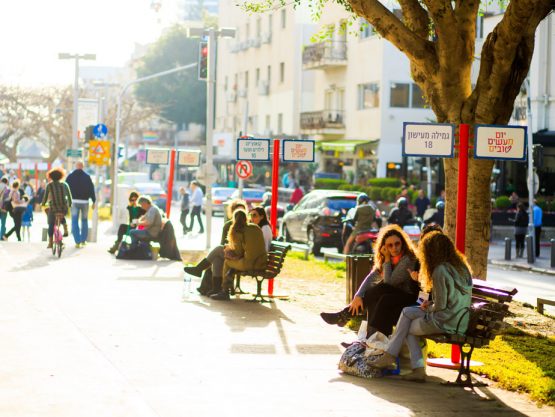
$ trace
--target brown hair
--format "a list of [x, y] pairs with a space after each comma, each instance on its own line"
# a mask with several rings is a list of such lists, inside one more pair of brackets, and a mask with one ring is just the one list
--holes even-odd
[[244, 200], [240, 199], [233, 199], [229, 206], [228, 205], [229, 209], [228, 217], [232, 217], [234, 212], [239, 208], [242, 207], [245, 211], [247, 208], [247, 204]]
[[66, 172], [65, 171], [62, 167], [55, 167], [57, 168], [52, 168], [47, 174], [47, 178], [53, 181], [58, 181], [62, 180], [65, 176]]
[[471, 275], [472, 273], [465, 256], [457, 250], [449, 237], [441, 232], [435, 231], [427, 234], [423, 237], [419, 244], [418, 256], [421, 266], [420, 270], [421, 276], [421, 282], [425, 289], [429, 291], [432, 287], [432, 275], [435, 269], [442, 263], [450, 263], [456, 270], [462, 274], [468, 273]]
[[239, 209], [234, 212], [233, 217], [233, 223], [230, 228], [228, 234], [228, 240], [230, 248], [233, 250], [237, 248], [237, 244], [238, 234], [243, 232], [247, 224], [247, 215], [246, 211]]
[[258, 226], [262, 228], [265, 225], [271, 226], [270, 225], [265, 208], [264, 207], [258, 206], [251, 208], [251, 211], [256, 211], [259, 216], [261, 220], [258, 224]]
[[379, 233], [373, 248], [374, 252], [374, 268], [381, 272], [382, 270], [382, 266], [385, 260], [384, 256], [381, 252], [382, 247], [384, 246], [387, 239], [392, 236], [397, 236], [401, 241], [402, 246], [400, 251], [404, 255], [409, 255], [411, 258], [416, 259], [413, 243], [408, 236], [398, 225], [393, 224], [382, 228]]

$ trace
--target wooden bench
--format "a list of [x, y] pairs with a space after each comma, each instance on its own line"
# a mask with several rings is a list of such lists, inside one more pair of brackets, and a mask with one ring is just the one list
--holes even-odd
[[537, 301], [537, 309], [538, 313], [543, 314], [544, 314], [544, 305], [546, 305], [555, 306], [555, 300], [549, 299], [539, 298], [538, 296]]
[[445, 343], [454, 344], [459, 347], [461, 356], [458, 376], [454, 384], [460, 386], [474, 387], [470, 375], [470, 363], [472, 354], [475, 348], [479, 348], [488, 345], [495, 337], [503, 327], [503, 320], [508, 314], [508, 304], [517, 292], [516, 289], [508, 290], [496, 288], [487, 285], [486, 281], [474, 279], [472, 293], [472, 304], [466, 314], [469, 314], [469, 321], [467, 330], [465, 334], [431, 335], [425, 337], [439, 343]]
[[275, 278], [281, 271], [287, 252], [291, 249], [291, 245], [284, 242], [272, 241], [268, 255], [268, 261], [265, 270], [234, 271], [235, 277], [235, 292], [243, 293], [240, 289], [240, 278], [246, 276], [254, 278], [257, 283], [257, 292], [255, 296], [251, 301], [256, 301], [259, 297], [261, 302], [267, 302], [271, 301], [262, 296], [262, 281]]

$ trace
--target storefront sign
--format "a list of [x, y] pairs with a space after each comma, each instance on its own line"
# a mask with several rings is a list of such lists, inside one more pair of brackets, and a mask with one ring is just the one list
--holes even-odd
[[475, 130], [475, 138], [474, 157], [478, 159], [494, 159], [523, 161], [526, 157], [527, 135], [527, 128], [523, 126], [489, 125], [476, 125]]
[[405, 122], [403, 125], [403, 133], [402, 150], [403, 156], [428, 157], [434, 157], [453, 158], [455, 125], [449, 124], [434, 124]]
[[283, 148], [283, 162], [314, 162], [315, 141], [310, 140], [282, 140]]

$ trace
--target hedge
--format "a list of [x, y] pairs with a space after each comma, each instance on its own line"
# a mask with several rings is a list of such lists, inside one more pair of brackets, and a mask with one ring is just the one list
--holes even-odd
[[393, 178], [373, 178], [368, 180], [368, 184], [371, 186], [376, 187], [401, 187], [401, 182], [399, 179]]
[[504, 210], [508, 209], [511, 205], [511, 201], [510, 201], [509, 197], [505, 196], [500, 196], [495, 199], [495, 206], [497, 209]]
[[321, 179], [316, 179], [315, 184], [315, 188], [318, 189], [338, 189], [342, 185], [347, 185], [347, 181], [339, 179], [319, 178]]

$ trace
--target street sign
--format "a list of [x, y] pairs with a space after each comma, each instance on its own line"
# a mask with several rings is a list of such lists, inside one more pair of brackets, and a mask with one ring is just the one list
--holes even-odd
[[102, 124], [98, 124], [94, 127], [93, 132], [94, 136], [98, 138], [103, 138], [107, 136], [108, 130], [106, 125]]
[[78, 100], [78, 130], [83, 134], [87, 126], [94, 126], [98, 123], [99, 105], [98, 100], [94, 99], [84, 99], [82, 98]]
[[66, 152], [66, 157], [69, 158], [81, 158], [82, 156], [82, 149], [67, 149]]
[[90, 140], [89, 143], [89, 164], [101, 166], [106, 166], [110, 164], [111, 154], [111, 146], [110, 141], [104, 140]]
[[270, 140], [268, 139], [238, 138], [237, 141], [237, 160], [264, 161], [270, 161]]
[[201, 155], [200, 151], [194, 150], [183, 150], [178, 152], [178, 165], [185, 166], [200, 166], [200, 155]]
[[246, 179], [252, 175], [253, 169], [253, 164], [248, 161], [238, 161], [236, 165], [236, 174], [242, 179]]
[[522, 161], [526, 159], [527, 136], [527, 128], [524, 126], [488, 125], [476, 125], [475, 130], [475, 138], [474, 157], [478, 159], [486, 159], [509, 160]]
[[146, 149], [147, 152], [146, 161], [147, 164], [156, 164], [167, 165], [169, 162], [169, 149]]
[[311, 140], [290, 140], [286, 139], [282, 141], [283, 145], [283, 162], [314, 162], [315, 148], [315, 141]]
[[454, 138], [455, 126], [451, 124], [439, 124], [404, 122], [403, 127], [402, 156], [430, 157], [435, 157], [452, 158], [454, 154]]

